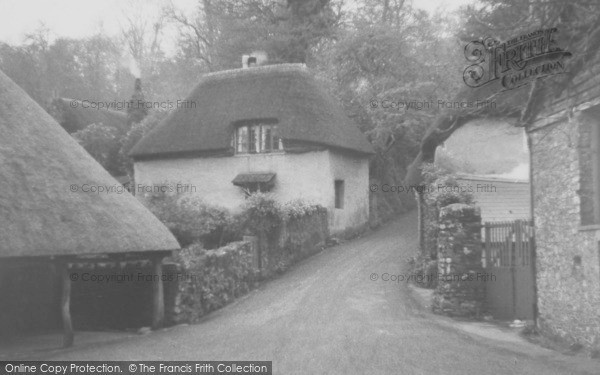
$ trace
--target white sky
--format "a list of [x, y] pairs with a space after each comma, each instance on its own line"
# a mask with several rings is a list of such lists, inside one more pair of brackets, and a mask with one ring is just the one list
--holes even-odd
[[179, 9], [192, 13], [198, 0], [56, 0], [0, 0], [0, 41], [18, 45], [24, 41], [26, 34], [33, 32], [43, 24], [49, 29], [53, 37], [68, 37], [79, 38], [93, 35], [100, 32], [110, 36], [116, 36], [120, 35], [121, 25], [127, 25], [126, 15], [134, 14], [138, 11], [150, 17], [159, 13], [162, 8], [172, 3]]
[[[0, 41], [12, 44], [19, 44], [23, 42], [27, 33], [33, 32], [43, 24], [51, 31], [51, 35], [55, 37], [67, 37], [80, 38], [96, 34], [100, 31], [110, 36], [118, 36], [122, 25], [126, 23], [124, 16], [138, 10], [148, 15], [157, 14], [163, 6], [173, 3], [176, 8], [192, 13], [198, 0], [33, 0], [0, 0]], [[413, 6], [432, 12], [440, 6], [450, 10], [456, 9], [461, 5], [473, 2], [475, 0], [453, 0], [449, 1], [433, 0], [413, 0]]]

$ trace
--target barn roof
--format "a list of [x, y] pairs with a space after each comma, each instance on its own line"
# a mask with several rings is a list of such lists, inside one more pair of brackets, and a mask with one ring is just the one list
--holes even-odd
[[279, 64], [218, 72], [205, 75], [180, 108], [176, 110], [136, 145], [130, 154], [135, 158], [195, 152], [216, 152], [230, 150], [234, 124], [239, 121], [263, 119], [278, 120], [278, 134], [284, 139], [307, 142], [367, 154], [373, 153], [372, 147], [355, 123], [346, 116], [339, 105], [314, 78], [312, 74], [301, 64]]
[[115, 187], [120, 186], [74, 139], [19, 87], [0, 71], [0, 208], [0, 257], [101, 254], [179, 249], [179, 245], [168, 229], [135, 198], [125, 191], [96, 194], [82, 191], [94, 186]]

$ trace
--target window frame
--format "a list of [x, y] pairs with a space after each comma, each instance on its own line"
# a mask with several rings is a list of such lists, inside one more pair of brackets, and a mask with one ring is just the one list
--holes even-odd
[[[283, 140], [277, 134], [277, 129], [278, 125], [276, 121], [259, 120], [261, 121], [242, 122], [235, 125], [233, 135], [234, 153], [239, 155], [260, 154], [282, 153], [284, 151]], [[267, 139], [264, 135], [269, 134]], [[239, 139], [242, 135], [244, 139]], [[273, 147], [277, 144], [277, 148]]]

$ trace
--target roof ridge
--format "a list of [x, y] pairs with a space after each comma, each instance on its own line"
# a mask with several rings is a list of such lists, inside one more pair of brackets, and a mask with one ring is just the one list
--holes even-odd
[[308, 70], [306, 64], [302, 63], [285, 63], [281, 64], [274, 64], [250, 67], [251, 68], [240, 68], [224, 70], [207, 73], [201, 77], [202, 80], [209, 80], [221, 78], [237, 78], [241, 76], [260, 74], [270, 74], [274, 72], [291, 72], [295, 71], [304, 72]]

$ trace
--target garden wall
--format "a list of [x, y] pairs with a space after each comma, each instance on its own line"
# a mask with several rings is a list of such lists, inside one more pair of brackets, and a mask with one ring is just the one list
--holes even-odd
[[197, 243], [177, 252], [170, 263], [164, 265], [163, 269], [169, 281], [165, 283], [165, 319], [167, 325], [195, 322], [210, 312], [223, 306], [257, 286], [260, 281], [286, 270], [289, 266], [322, 250], [329, 234], [327, 212], [324, 208], [310, 214], [294, 216], [280, 223], [265, 241], [244, 241], [234, 242], [215, 250], [205, 250]]

